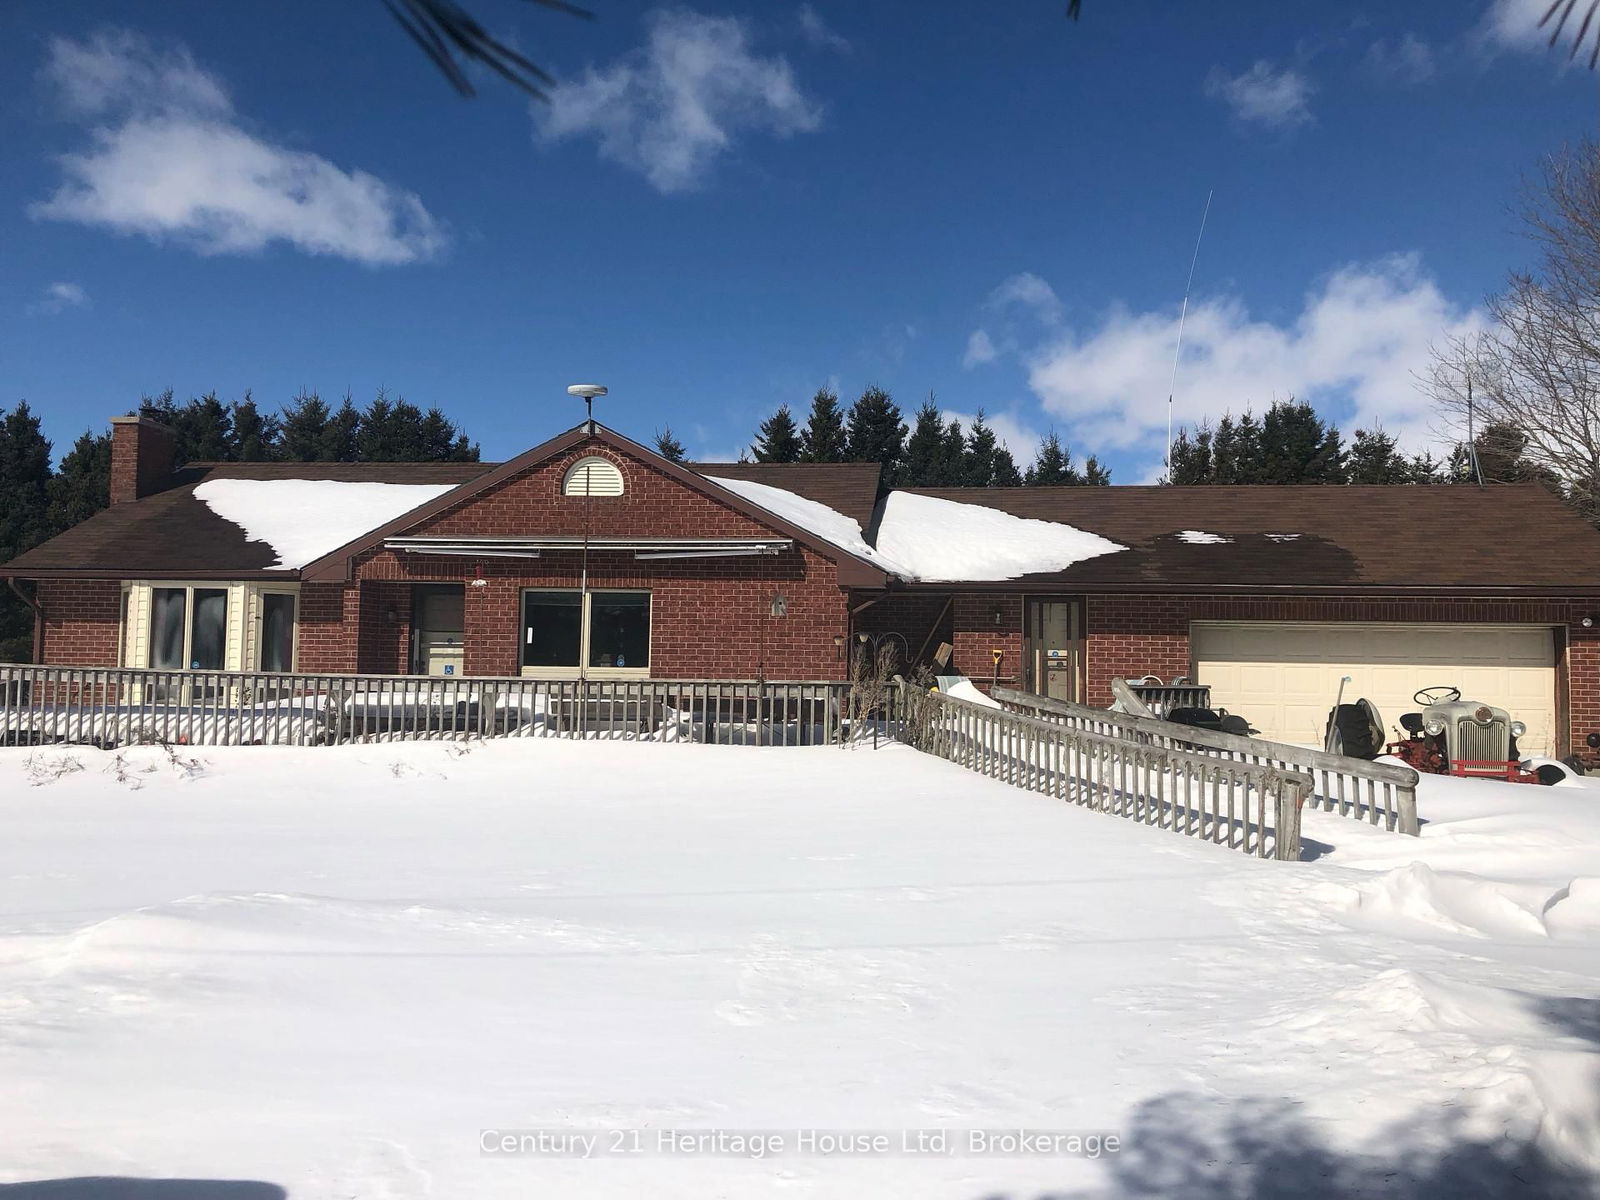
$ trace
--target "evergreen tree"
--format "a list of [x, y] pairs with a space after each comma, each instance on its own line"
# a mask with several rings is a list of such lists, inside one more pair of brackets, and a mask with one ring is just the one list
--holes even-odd
[[25, 400], [9, 411], [0, 410], [0, 561], [5, 561], [40, 543], [51, 532], [48, 519], [48, 486], [51, 475], [51, 444], [43, 435], [40, 419], [32, 412]]
[[230, 410], [212, 391], [192, 400], [178, 412], [176, 461], [180, 463], [230, 461], [234, 455], [233, 425]]
[[352, 397], [347, 393], [338, 409], [327, 422], [323, 454], [315, 461], [340, 462], [353, 462], [358, 460], [362, 417], [353, 403]]
[[1186, 429], [1180, 429], [1171, 447], [1166, 482], [1173, 485], [1199, 485], [1213, 482], [1212, 448], [1214, 435], [1208, 423], [1202, 423], [1192, 437]]
[[885, 478], [892, 483], [896, 479], [899, 465], [904, 453], [904, 442], [907, 430], [898, 407], [887, 392], [875, 385], [866, 388], [850, 409], [847, 422], [846, 457], [848, 461], [880, 463], [883, 467]]
[[656, 432], [654, 440], [656, 452], [671, 463], [681, 463], [685, 461], [686, 453], [685, 447], [673, 434], [669, 426]]
[[996, 448], [994, 455], [994, 465], [991, 486], [1000, 487], [1022, 487], [1023, 479], [1007, 446], [1001, 445]]
[[1425, 451], [1411, 457], [1407, 463], [1408, 478], [1404, 482], [1425, 485], [1440, 484], [1448, 481], [1448, 464], [1439, 460], [1430, 452]]
[[426, 461], [479, 462], [480, 450], [478, 445], [470, 442], [454, 423], [448, 420], [438, 407], [430, 407], [420, 420], [419, 437], [421, 458]]
[[1513, 483], [1537, 479], [1540, 473], [1523, 458], [1529, 438], [1516, 426], [1503, 422], [1494, 422], [1485, 426], [1474, 438], [1479, 469], [1485, 482]]
[[815, 392], [809, 417], [802, 435], [802, 460], [808, 462], [847, 462], [847, 439], [843, 416], [839, 409], [837, 396], [831, 389], [824, 387]]
[[962, 486], [966, 477], [967, 437], [960, 422], [952, 419], [945, 427], [941, 445], [940, 471], [943, 482], [940, 486]]
[[1412, 463], [1398, 451], [1397, 439], [1378, 427], [1370, 430], [1360, 429], [1356, 431], [1348, 454], [1347, 467], [1348, 482], [1352, 484], [1403, 484], [1415, 482]]
[[361, 462], [400, 462], [424, 460], [426, 448], [423, 433], [423, 415], [420, 409], [401, 398], [391, 401], [385, 389], [380, 388], [372, 402], [362, 414], [357, 440], [357, 453]]
[[[51, 443], [43, 436], [40, 422], [24, 400], [7, 413], [0, 409], [0, 563], [8, 560], [42, 542], [50, 533], [48, 484], [50, 479]], [[25, 662], [31, 660], [33, 621], [32, 610], [8, 589], [0, 590], [0, 662]]]
[[1220, 421], [1215, 432], [1212, 445], [1213, 478], [1209, 481], [1216, 484], [1244, 484], [1260, 482], [1262, 471], [1261, 442], [1261, 425], [1250, 411], [1246, 411], [1237, 421], [1229, 413]]
[[1339, 429], [1323, 421], [1310, 404], [1291, 400], [1272, 403], [1266, 413], [1260, 429], [1258, 468], [1251, 482], [1289, 484], [1316, 483], [1343, 483], [1346, 477], [1345, 454]]
[[111, 435], [86, 431], [76, 441], [48, 485], [49, 502], [47, 524], [52, 535], [61, 532], [109, 506], [109, 484], [111, 449]]
[[230, 413], [232, 432], [231, 457], [242, 462], [270, 461], [278, 457], [281, 420], [277, 416], [260, 412], [248, 389], [242, 401], [233, 404]]
[[1097, 457], [1091, 455], [1086, 461], [1083, 473], [1083, 484], [1087, 486], [1109, 486], [1111, 482], [1111, 470], [1099, 461]]
[[286, 460], [305, 462], [328, 461], [332, 450], [329, 438], [331, 414], [327, 405], [315, 392], [307, 393], [303, 392], [291, 400], [283, 411], [280, 424], [279, 448], [281, 456]]
[[986, 422], [984, 411], [980, 408], [975, 415], [968, 432], [964, 458], [962, 484], [970, 487], [988, 487], [993, 485], [996, 464], [997, 440], [993, 431]]
[[1062, 447], [1058, 436], [1053, 430], [1042, 442], [1034, 462], [1027, 471], [1025, 482], [1028, 486], [1063, 486], [1080, 484], [1084, 481], [1072, 464], [1070, 453]]
[[944, 424], [932, 392], [928, 398], [917, 411], [910, 436], [906, 442], [905, 453], [898, 482], [904, 487], [948, 487], [953, 481], [947, 473], [944, 449]]
[[757, 438], [751, 449], [756, 461], [762, 463], [793, 463], [801, 460], [803, 450], [801, 437], [788, 405], [783, 403], [776, 412], [759, 426]]

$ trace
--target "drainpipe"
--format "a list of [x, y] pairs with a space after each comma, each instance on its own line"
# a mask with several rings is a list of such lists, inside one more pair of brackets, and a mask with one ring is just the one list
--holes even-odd
[[31, 597], [20, 588], [17, 578], [8, 576], [7, 583], [9, 588], [34, 614], [34, 627], [32, 660], [35, 664], [43, 662], [44, 613], [37, 599], [37, 584], [35, 590], [35, 595]]

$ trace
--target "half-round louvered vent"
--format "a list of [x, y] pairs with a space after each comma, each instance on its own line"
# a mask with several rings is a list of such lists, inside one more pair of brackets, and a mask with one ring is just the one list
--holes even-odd
[[624, 493], [624, 479], [618, 467], [608, 459], [597, 456], [589, 456], [579, 460], [570, 467], [563, 481], [563, 494], [570, 496], [616, 497]]

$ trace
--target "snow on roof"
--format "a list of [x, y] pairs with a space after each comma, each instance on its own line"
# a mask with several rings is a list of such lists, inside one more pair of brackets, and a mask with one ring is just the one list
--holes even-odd
[[767, 510], [774, 515], [856, 556], [873, 562], [892, 573], [906, 574], [866, 542], [859, 522], [830, 507], [787, 490], [756, 482], [707, 475], [708, 480]]
[[874, 545], [867, 543], [859, 522], [825, 505], [780, 488], [754, 482], [706, 476], [711, 480], [800, 528], [906, 579], [939, 582], [1000, 580], [1063, 569], [1086, 559], [1126, 549], [1118, 543], [1062, 523], [1017, 517], [988, 507], [897, 491], [888, 494]]
[[904, 567], [912, 578], [933, 582], [988, 581], [1062, 570], [1084, 560], [1127, 549], [1120, 544], [1066, 524], [1015, 516], [989, 507], [898, 491], [888, 495], [876, 538], [880, 552]]
[[1178, 537], [1180, 541], [1191, 544], [1221, 544], [1230, 543], [1233, 539], [1220, 534], [1196, 530], [1184, 530], [1179, 533]]
[[199, 484], [193, 494], [220, 517], [242, 527], [250, 540], [268, 542], [279, 559], [269, 569], [296, 570], [458, 486], [454, 484], [425, 485], [298, 479], [257, 480], [239, 479], [215, 479]]

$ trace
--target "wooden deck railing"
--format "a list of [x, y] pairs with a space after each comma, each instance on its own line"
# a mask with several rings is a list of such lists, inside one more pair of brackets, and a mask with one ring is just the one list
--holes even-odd
[[1416, 837], [1420, 832], [1416, 794], [1417, 772], [1407, 767], [1340, 756], [1317, 750], [1206, 730], [1054, 700], [997, 686], [991, 695], [1009, 711], [1088, 732], [1129, 739], [1154, 746], [1168, 747], [1242, 764], [1268, 766], [1305, 774], [1314, 782], [1305, 802], [1314, 807]]
[[393, 740], [480, 737], [564, 737], [688, 741], [709, 744], [771, 746], [838, 744], [866, 731], [892, 727], [897, 691], [868, 700], [849, 683], [832, 681], [608, 680], [289, 674], [44, 667], [0, 664], [0, 746], [69, 742], [109, 747], [144, 742], [198, 745], [259, 744], [316, 745]]
[[1264, 858], [1297, 861], [1300, 854], [1300, 808], [1313, 783], [1307, 775], [1277, 765], [1239, 761], [1127, 736], [1122, 730], [1097, 731], [995, 708], [906, 684], [899, 714], [903, 737], [916, 748], [1009, 783], [1107, 813], [1192, 836]]

